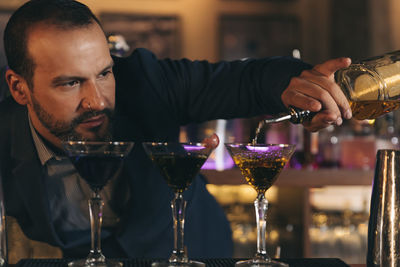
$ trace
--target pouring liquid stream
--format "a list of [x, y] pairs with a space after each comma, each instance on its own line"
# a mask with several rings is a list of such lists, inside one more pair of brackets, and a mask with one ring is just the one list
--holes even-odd
[[252, 141], [252, 144], [253, 146], [257, 144], [259, 135], [260, 135], [262, 129], [266, 124], [265, 120], [261, 120], [258, 124], [257, 128], [256, 129], [255, 136]]
[[297, 124], [302, 123], [306, 120], [310, 120], [313, 117], [314, 113], [313, 113], [308, 110], [301, 110], [293, 107], [289, 107], [288, 112], [288, 113], [279, 114], [278, 116], [268, 119], [264, 119], [260, 121], [258, 125], [256, 130], [254, 139], [252, 141], [252, 145], [256, 145], [258, 141], [258, 139], [262, 129], [269, 124], [281, 122], [289, 120], [292, 123]]

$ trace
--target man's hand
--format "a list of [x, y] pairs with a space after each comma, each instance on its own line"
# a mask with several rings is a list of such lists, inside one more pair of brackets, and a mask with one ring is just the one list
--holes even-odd
[[339, 58], [330, 60], [316, 66], [312, 69], [303, 71], [300, 76], [292, 78], [288, 86], [283, 93], [281, 98], [285, 106], [293, 106], [305, 110], [309, 110], [317, 113], [311, 121], [303, 123], [304, 127], [311, 131], [317, 131], [332, 124], [341, 125], [343, 121], [342, 118], [349, 119], [353, 116], [348, 102], [340, 87], [335, 82], [334, 77], [334, 73], [341, 68], [348, 67], [351, 63], [350, 58]]

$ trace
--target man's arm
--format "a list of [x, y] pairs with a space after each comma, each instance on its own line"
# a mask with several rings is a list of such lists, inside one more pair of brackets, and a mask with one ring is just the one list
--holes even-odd
[[158, 60], [148, 50], [138, 49], [131, 57], [131, 66], [135, 66], [131, 76], [138, 75], [152, 90], [140, 93], [152, 97], [153, 108], [162, 110], [174, 117], [177, 122], [182, 125], [190, 122], [200, 122], [215, 119], [226, 119], [242, 117], [249, 117], [264, 114], [275, 114], [286, 110], [287, 106], [292, 105], [300, 108], [326, 112], [325, 116], [318, 114], [307, 127], [313, 130], [326, 126], [326, 119], [330, 123], [334, 114], [336, 124], [338, 119], [337, 110], [346, 110], [346, 101], [340, 89], [333, 81], [333, 74], [335, 69], [346, 66], [349, 62], [338, 64], [326, 63], [313, 67], [295, 58], [285, 57], [272, 57], [258, 60], [252, 59], [241, 61], [210, 63], [206, 61], [174, 60]]
[[168, 101], [168, 106], [173, 107], [176, 115], [181, 124], [217, 119], [225, 119], [254, 116], [264, 114], [275, 114], [287, 110], [281, 99], [281, 94], [289, 84], [292, 77], [300, 75], [303, 70], [311, 68], [311, 66], [293, 58], [285, 57], [272, 57], [258, 60], [252, 59], [242, 61], [238, 60], [229, 62], [223, 61], [211, 64], [205, 61], [174, 60], [160, 60], [159, 64], [166, 87], [161, 93]]

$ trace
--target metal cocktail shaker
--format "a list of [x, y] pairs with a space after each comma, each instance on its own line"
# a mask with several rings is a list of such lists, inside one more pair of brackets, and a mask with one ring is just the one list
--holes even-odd
[[377, 155], [377, 159], [373, 184], [371, 200], [370, 213], [368, 232], [368, 244], [367, 267], [395, 267], [400, 266], [400, 151], [396, 150], [378, 150]]

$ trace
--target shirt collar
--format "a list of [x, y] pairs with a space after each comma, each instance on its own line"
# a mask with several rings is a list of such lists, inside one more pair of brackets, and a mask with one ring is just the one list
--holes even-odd
[[42, 139], [39, 135], [34, 127], [30, 118], [28, 114], [28, 116], [29, 124], [33, 139], [38, 155], [38, 156], [43, 167], [50, 159], [54, 158], [58, 160], [61, 159], [47, 146], [46, 146]]

